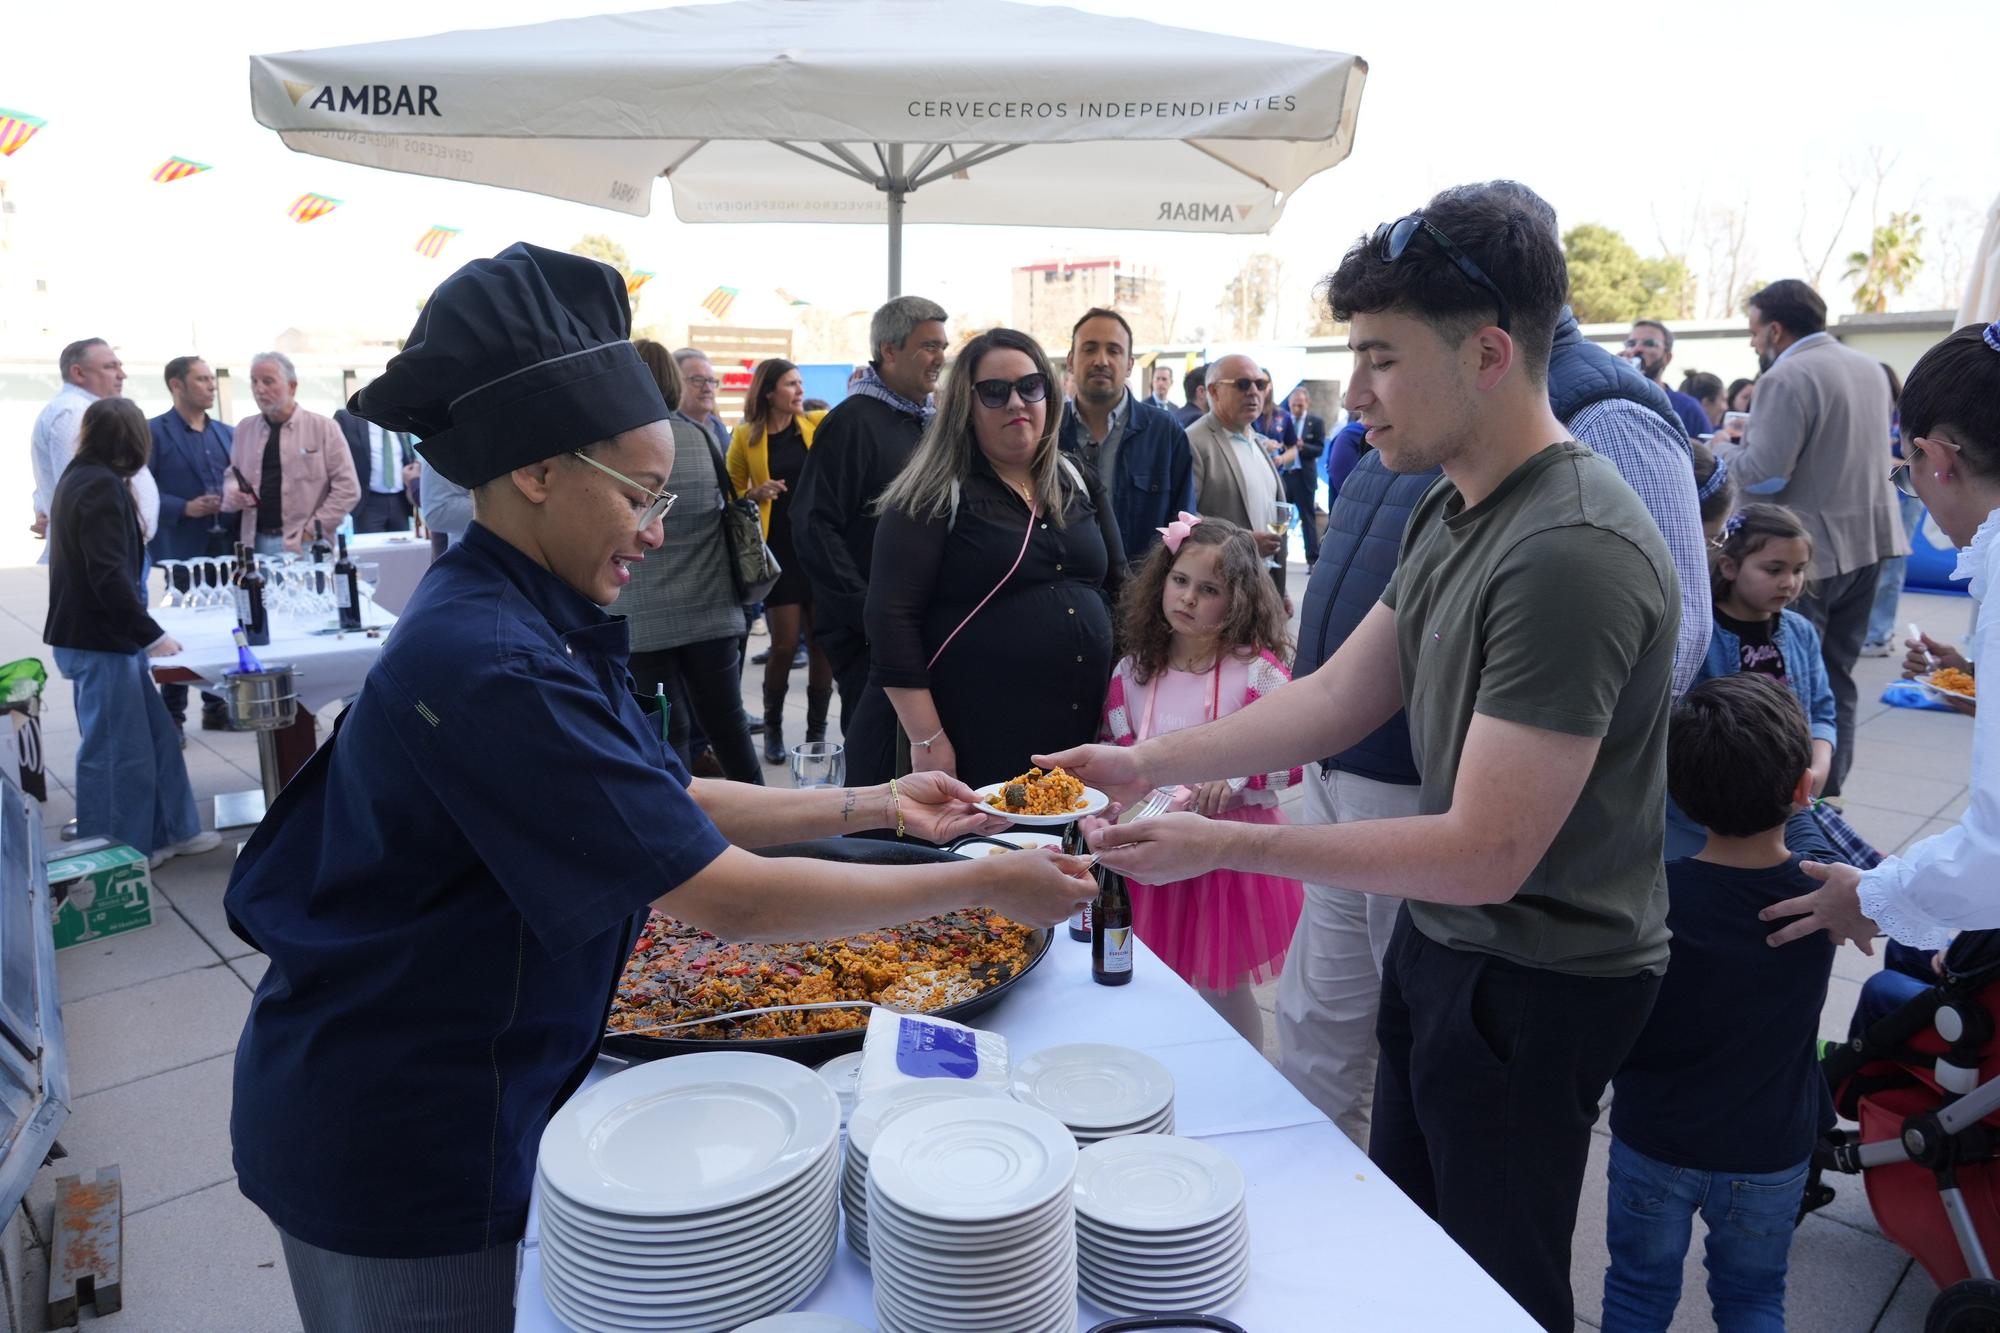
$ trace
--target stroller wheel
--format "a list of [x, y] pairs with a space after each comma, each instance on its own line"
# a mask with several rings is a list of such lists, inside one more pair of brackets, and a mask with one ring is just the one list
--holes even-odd
[[1960, 1281], [1945, 1289], [1932, 1303], [1925, 1322], [1925, 1333], [1993, 1333], [2000, 1328], [2000, 1281], [1973, 1278]]

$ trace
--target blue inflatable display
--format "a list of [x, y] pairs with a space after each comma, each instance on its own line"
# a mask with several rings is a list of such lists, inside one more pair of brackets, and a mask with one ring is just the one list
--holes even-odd
[[1958, 551], [1947, 536], [1935, 527], [1927, 511], [1923, 511], [1911, 535], [1911, 552], [1906, 566], [1904, 588], [1926, 592], [1964, 595], [1968, 591], [1966, 582], [1953, 582], [1950, 576], [1957, 563]]

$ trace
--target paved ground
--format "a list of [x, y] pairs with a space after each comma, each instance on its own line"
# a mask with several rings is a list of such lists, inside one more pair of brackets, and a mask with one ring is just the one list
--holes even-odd
[[[233, 846], [169, 864], [155, 874], [161, 912], [153, 928], [59, 954], [62, 999], [73, 1070], [74, 1113], [60, 1138], [72, 1155], [64, 1170], [118, 1163], [126, 1183], [125, 1310], [96, 1324], [133, 1333], [277, 1333], [298, 1327], [276, 1234], [236, 1189], [228, 1147], [231, 1057], [263, 961], [227, 931], [220, 904]], [[1966, 718], [1885, 708], [1874, 701], [1893, 672], [1889, 661], [1864, 661], [1859, 761], [1849, 787], [1848, 817], [1884, 851], [1939, 830], [1964, 809], [1971, 734]], [[1792, 1250], [1791, 1325], [1819, 1333], [1917, 1330], [1934, 1289], [1921, 1272], [1877, 1231], [1857, 1184], [1848, 1183], [1834, 1207], [1805, 1221]], [[1595, 1326], [1603, 1264], [1603, 1127], [1599, 1127], [1576, 1234], [1573, 1274], [1581, 1326]], [[194, 731], [187, 752], [188, 770], [206, 813], [212, 795], [257, 786], [255, 747], [250, 736]], [[47, 653], [39, 640], [47, 601], [43, 570], [0, 568], [0, 661]], [[69, 788], [77, 735], [69, 688], [53, 681], [44, 722], [52, 791], [44, 815], [50, 843], [72, 812]], [[25, 1204], [33, 1244], [24, 1273], [29, 1305], [39, 1308], [46, 1285], [46, 1249], [55, 1170], [45, 1169]], [[1862, 981], [1878, 963], [1850, 949], [1841, 953], [1822, 1023], [1823, 1034], [1842, 1035]], [[1912, 597], [1902, 616], [1947, 639], [1961, 636], [1970, 605], [1962, 598]], [[1678, 1330], [1710, 1329], [1699, 1258], [1691, 1254]], [[795, 677], [787, 731], [803, 729], [802, 678]]]

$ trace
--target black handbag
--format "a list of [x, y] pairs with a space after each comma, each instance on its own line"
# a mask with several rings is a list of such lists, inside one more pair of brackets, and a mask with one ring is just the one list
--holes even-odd
[[745, 605], [763, 602], [783, 572], [780, 564], [763, 537], [761, 511], [757, 502], [739, 496], [728, 473], [723, 456], [707, 428], [698, 424], [696, 428], [707, 443], [723, 498], [721, 521], [724, 538], [730, 554], [730, 566], [740, 600]]

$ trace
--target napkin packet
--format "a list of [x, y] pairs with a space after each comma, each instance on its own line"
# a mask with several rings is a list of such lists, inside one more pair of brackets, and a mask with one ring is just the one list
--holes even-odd
[[937, 1017], [878, 1008], [871, 1013], [863, 1048], [863, 1057], [856, 1093], [857, 1103], [899, 1085], [930, 1079], [945, 1079], [983, 1085], [999, 1095], [1007, 1095], [1010, 1084], [1007, 1041], [1001, 1035]]

